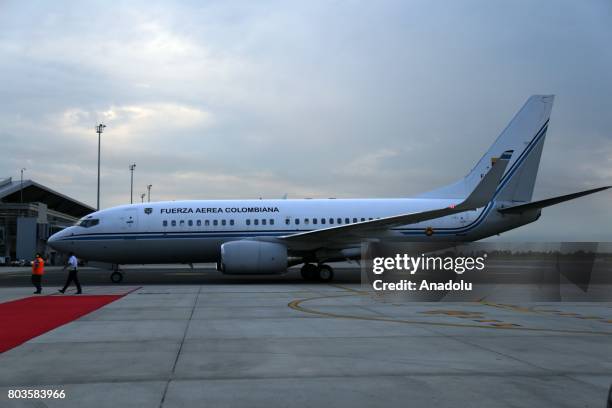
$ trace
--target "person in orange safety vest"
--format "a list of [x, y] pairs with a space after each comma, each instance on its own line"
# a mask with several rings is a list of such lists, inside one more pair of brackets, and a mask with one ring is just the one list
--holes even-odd
[[36, 290], [33, 294], [40, 294], [42, 291], [42, 285], [41, 283], [44, 272], [44, 266], [45, 262], [41, 255], [37, 253], [33, 262], [32, 260], [32, 278], [31, 276], [32, 284], [35, 286]]

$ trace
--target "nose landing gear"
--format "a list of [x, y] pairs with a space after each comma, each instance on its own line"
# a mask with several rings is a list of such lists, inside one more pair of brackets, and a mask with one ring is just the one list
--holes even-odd
[[330, 282], [333, 280], [334, 274], [333, 268], [325, 264], [321, 264], [317, 265], [310, 263], [306, 263], [301, 269], [301, 275], [305, 281], [313, 281]]

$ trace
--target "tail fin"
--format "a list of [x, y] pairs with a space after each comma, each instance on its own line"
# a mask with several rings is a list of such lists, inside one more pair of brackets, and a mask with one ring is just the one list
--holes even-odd
[[419, 196], [425, 198], [463, 198], [472, 191], [491, 166], [491, 158], [498, 157], [508, 150], [513, 150], [514, 153], [495, 195], [496, 200], [526, 202], [531, 200], [554, 98], [554, 95], [535, 95], [531, 96], [489, 149], [467, 176], [455, 183], [426, 193]]

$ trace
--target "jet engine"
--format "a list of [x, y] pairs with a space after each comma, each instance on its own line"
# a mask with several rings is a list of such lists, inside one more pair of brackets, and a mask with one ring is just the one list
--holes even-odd
[[287, 247], [278, 243], [243, 240], [238, 240], [225, 243], [221, 245], [221, 262], [220, 269], [225, 274], [280, 274], [286, 272], [288, 265]]

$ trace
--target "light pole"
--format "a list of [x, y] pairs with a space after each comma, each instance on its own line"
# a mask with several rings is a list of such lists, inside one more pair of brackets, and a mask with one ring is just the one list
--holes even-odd
[[28, 170], [25, 168], [21, 168], [21, 172], [20, 187], [20, 203], [23, 204], [23, 174], [25, 170]]
[[96, 126], [96, 133], [98, 133], [98, 160], [97, 187], [97, 210], [101, 209], [100, 208], [100, 164], [101, 142], [101, 135], [106, 125], [105, 125], [101, 123], [100, 124]]
[[144, 198], [146, 195], [147, 194], [143, 193], [141, 195], [141, 203], [144, 203]]
[[131, 173], [131, 177], [130, 194], [130, 203], [133, 204], [133, 175], [136, 165], [135, 163], [134, 163], [129, 166], [129, 168]]
[[150, 196], [152, 184], [148, 184], [150, 185], [147, 185], [148, 195], [148, 202], [150, 202]]

